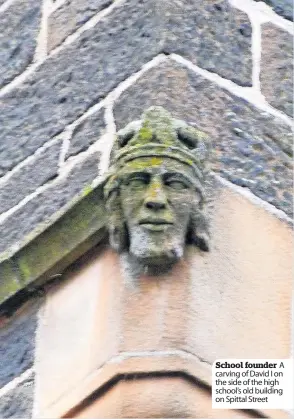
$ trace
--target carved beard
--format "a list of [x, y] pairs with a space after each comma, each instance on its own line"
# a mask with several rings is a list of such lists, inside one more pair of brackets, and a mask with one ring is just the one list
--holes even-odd
[[173, 225], [165, 231], [157, 232], [148, 231], [139, 225], [131, 227], [129, 232], [130, 242], [129, 253], [143, 264], [148, 266], [170, 265], [182, 258], [185, 246], [185, 235], [179, 228], [176, 232]]

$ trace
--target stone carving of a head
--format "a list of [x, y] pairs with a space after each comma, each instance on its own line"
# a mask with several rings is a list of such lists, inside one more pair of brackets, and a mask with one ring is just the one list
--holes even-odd
[[121, 253], [126, 252], [143, 264], [148, 266], [171, 265], [181, 258], [186, 244], [194, 244], [204, 251], [209, 250], [207, 221], [205, 215], [205, 200], [203, 186], [207, 149], [203, 133], [181, 121], [172, 118], [166, 110], [160, 107], [153, 107], [144, 112], [141, 121], [134, 121], [118, 133], [111, 155], [110, 167], [104, 189], [106, 204], [109, 220], [110, 243], [115, 250]]

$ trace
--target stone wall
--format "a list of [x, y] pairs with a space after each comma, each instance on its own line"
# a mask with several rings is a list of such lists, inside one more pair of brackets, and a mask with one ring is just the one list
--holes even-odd
[[[292, 134], [291, 129], [293, 109], [292, 60], [292, 0], [268, 0], [262, 3], [251, 0], [215, 0], [207, 2], [191, 0], [0, 0], [0, 101], [1, 105], [0, 160], [0, 262], [8, 258], [50, 225], [99, 182], [107, 166], [109, 153], [115, 131], [140, 115], [150, 105], [162, 105], [179, 117], [208, 133], [213, 145], [212, 168], [215, 173], [267, 202], [276, 213], [292, 218]], [[33, 304], [4, 322], [0, 337], [6, 343], [0, 348], [1, 378], [0, 416], [4, 418], [30, 415], [33, 386], [33, 366], [32, 355], [35, 325], [36, 306]], [[15, 271], [16, 282], [23, 281], [24, 272]]]
[[1, 344], [0, 355], [0, 418], [15, 418], [19, 417], [26, 418], [31, 417], [33, 408], [34, 388], [34, 370], [35, 348], [35, 336], [37, 325], [37, 315], [41, 300], [37, 298], [32, 300], [26, 304], [9, 318], [2, 316], [0, 319], [0, 340]]

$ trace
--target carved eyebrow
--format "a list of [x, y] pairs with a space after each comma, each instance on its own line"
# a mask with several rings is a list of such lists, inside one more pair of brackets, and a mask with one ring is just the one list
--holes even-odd
[[132, 172], [124, 174], [123, 177], [123, 182], [127, 182], [133, 178], [138, 177], [144, 178], [146, 179], [150, 179], [151, 173], [150, 173], [146, 171], [132, 171]]
[[169, 171], [161, 173], [153, 173], [152, 169], [146, 168], [145, 167], [144, 171], [139, 171], [141, 170], [135, 171], [135, 170], [130, 172], [123, 175], [123, 181], [127, 181], [135, 177], [149, 178], [155, 174], [160, 176], [164, 180], [173, 178], [174, 179], [181, 180], [187, 183], [191, 186], [193, 186], [195, 182], [191, 178], [191, 177], [183, 173], [176, 171], [178, 172], [169, 172]]

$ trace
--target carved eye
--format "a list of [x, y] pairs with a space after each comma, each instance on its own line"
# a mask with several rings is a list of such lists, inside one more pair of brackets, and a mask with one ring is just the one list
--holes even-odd
[[147, 177], [141, 176], [134, 176], [136, 177], [132, 177], [127, 180], [126, 184], [132, 188], [137, 189], [141, 188], [145, 186], [149, 183], [149, 179]]
[[188, 185], [184, 182], [180, 180], [176, 179], [167, 179], [165, 182], [166, 185], [170, 188], [176, 190], [180, 190], [187, 189], [188, 187]]

